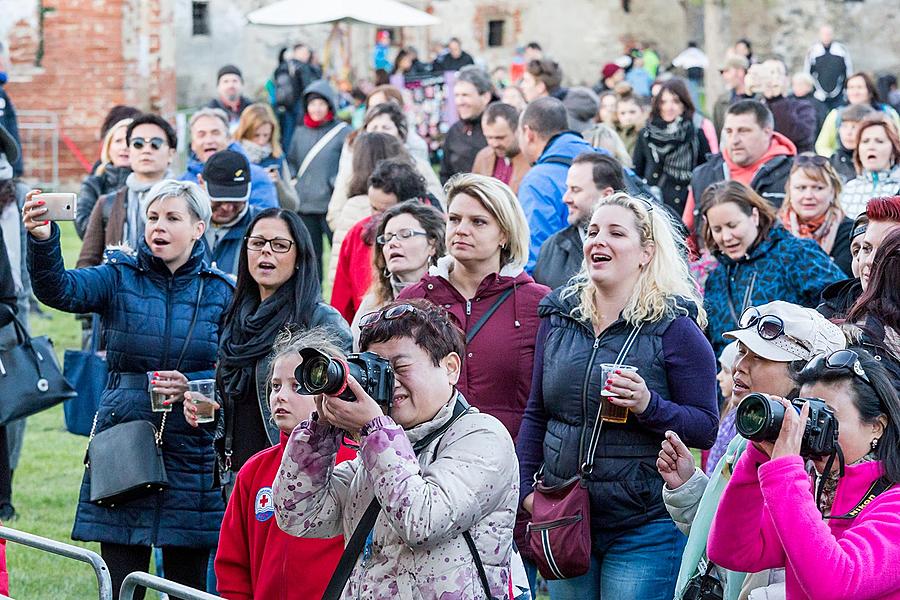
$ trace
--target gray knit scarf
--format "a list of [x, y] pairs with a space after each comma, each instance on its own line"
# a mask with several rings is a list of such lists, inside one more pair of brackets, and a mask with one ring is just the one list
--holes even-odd
[[691, 121], [679, 117], [671, 123], [667, 123], [655, 117], [647, 124], [648, 146], [655, 162], [661, 166], [664, 174], [675, 181], [680, 182], [690, 182], [699, 150], [696, 137], [696, 131]]

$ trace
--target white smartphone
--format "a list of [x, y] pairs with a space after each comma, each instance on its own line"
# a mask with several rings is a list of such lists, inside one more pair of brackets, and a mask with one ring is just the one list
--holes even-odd
[[34, 200], [42, 200], [47, 211], [43, 216], [46, 220], [55, 221], [74, 221], [75, 217], [77, 202], [77, 195], [73, 193], [43, 193], [35, 196]]

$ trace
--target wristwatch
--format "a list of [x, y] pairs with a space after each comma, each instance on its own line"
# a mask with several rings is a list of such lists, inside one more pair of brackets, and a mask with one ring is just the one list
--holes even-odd
[[372, 419], [361, 428], [360, 433], [361, 437], [365, 437], [376, 430], [397, 425], [389, 416], [379, 416]]

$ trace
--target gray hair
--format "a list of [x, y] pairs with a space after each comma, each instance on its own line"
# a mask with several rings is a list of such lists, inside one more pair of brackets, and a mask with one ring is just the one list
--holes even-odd
[[458, 71], [456, 81], [467, 82], [474, 86], [479, 94], [491, 93], [493, 89], [491, 79], [489, 74], [481, 68], [474, 65], [470, 65], [464, 67]]
[[173, 197], [184, 199], [191, 213], [199, 220], [203, 220], [208, 227], [212, 212], [210, 199], [207, 193], [195, 183], [187, 181], [179, 181], [167, 179], [159, 182], [152, 186], [142, 199], [140, 207], [142, 215], [146, 216], [150, 206], [158, 200]]
[[229, 134], [229, 119], [224, 110], [218, 108], [204, 107], [199, 110], [192, 115], [189, 122], [189, 129], [192, 129], [197, 120], [203, 117], [212, 117], [221, 120], [224, 126], [226, 134]]

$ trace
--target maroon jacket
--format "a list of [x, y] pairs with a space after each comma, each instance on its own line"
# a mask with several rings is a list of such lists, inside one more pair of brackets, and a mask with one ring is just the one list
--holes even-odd
[[535, 342], [540, 321], [537, 310], [540, 300], [549, 293], [550, 289], [537, 283], [520, 268], [505, 267], [500, 274], [492, 274], [482, 281], [474, 298], [467, 300], [447, 281], [447, 270], [452, 258], [446, 256], [418, 283], [403, 290], [397, 299], [424, 298], [447, 309], [456, 319], [463, 330], [468, 332], [491, 307], [505, 290], [512, 287], [514, 291], [493, 314], [467, 347], [458, 388], [472, 405], [501, 420], [515, 441], [530, 392]]

